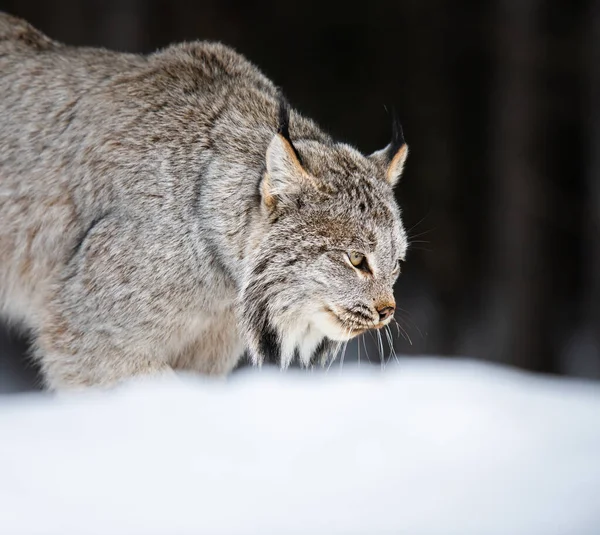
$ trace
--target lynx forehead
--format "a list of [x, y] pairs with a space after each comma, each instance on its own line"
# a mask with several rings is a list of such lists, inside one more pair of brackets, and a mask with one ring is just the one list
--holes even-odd
[[400, 126], [394, 122], [390, 145], [368, 156], [333, 140], [312, 121], [290, 109], [279, 90], [258, 69], [235, 51], [218, 43], [197, 42], [175, 45], [146, 56], [66, 46], [49, 39], [24, 21], [0, 13], [0, 239], [0, 311], [30, 331], [49, 388], [107, 385], [131, 376], [186, 369], [208, 374], [226, 374], [247, 351], [253, 362], [275, 361], [285, 367], [295, 358], [305, 364], [326, 357], [336, 343], [391, 322], [395, 305], [392, 289], [408, 246], [392, 187], [400, 178], [408, 150]]

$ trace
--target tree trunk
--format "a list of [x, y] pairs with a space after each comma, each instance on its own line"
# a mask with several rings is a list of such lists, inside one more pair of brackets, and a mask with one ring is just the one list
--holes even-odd
[[543, 326], [544, 308], [542, 228], [540, 215], [545, 208], [545, 200], [540, 173], [540, 164], [535, 146], [541, 133], [540, 112], [537, 101], [540, 64], [538, 55], [539, 41], [540, 0], [498, 0], [496, 22], [497, 71], [493, 87], [491, 175], [492, 181], [490, 204], [491, 216], [490, 286], [491, 294], [488, 336], [483, 343], [481, 354], [491, 359], [535, 370], [543, 370], [543, 363], [549, 360], [543, 356]]
[[[582, 327], [577, 346], [573, 349], [579, 353], [576, 359], [579, 369], [566, 370], [578, 375], [600, 378], [600, 1], [596, 0], [592, 3], [590, 20], [591, 46], [589, 68], [589, 165], [587, 171], [587, 181], [584, 223], [584, 285]], [[567, 355], [568, 359], [573, 361], [573, 355]]]

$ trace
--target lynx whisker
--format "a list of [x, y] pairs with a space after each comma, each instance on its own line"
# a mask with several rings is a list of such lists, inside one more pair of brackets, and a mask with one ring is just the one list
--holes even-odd
[[390, 358], [393, 354], [393, 356], [398, 364], [399, 362], [394, 346], [392, 334], [391, 330], [389, 326], [390, 325], [386, 325], [385, 330], [386, 330], [386, 334], [390, 348]]
[[380, 331], [378, 331], [380, 330], [376, 331], [378, 343], [378, 348], [380, 360], [380, 365], [381, 363], [382, 370], [385, 369], [385, 358], [384, 354], [383, 343]]
[[372, 364], [368, 351], [365, 338], [365, 334], [363, 333], [360, 338], [362, 339], [362, 342], [365, 354], [369, 363]]
[[417, 226], [418, 226], [425, 221], [427, 217], [431, 214], [431, 210], [429, 210], [426, 214], [426, 215], [421, 218], [418, 222], [414, 224], [406, 231], [408, 236]]

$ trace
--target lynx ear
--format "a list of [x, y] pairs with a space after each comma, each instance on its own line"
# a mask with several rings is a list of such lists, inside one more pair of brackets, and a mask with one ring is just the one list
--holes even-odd
[[278, 131], [269, 144], [266, 154], [266, 172], [261, 184], [261, 193], [264, 204], [269, 208], [274, 208], [278, 201], [288, 201], [300, 193], [303, 185], [311, 183], [314, 179], [302, 168], [300, 156], [289, 137], [289, 106], [284, 99], [280, 97], [279, 124]]
[[405, 142], [402, 128], [396, 116], [394, 114], [392, 125], [392, 141], [385, 148], [370, 155], [370, 159], [374, 161], [378, 166], [384, 170], [385, 174], [385, 178], [390, 185], [395, 186], [401, 177], [406, 159], [408, 154], [408, 147]]

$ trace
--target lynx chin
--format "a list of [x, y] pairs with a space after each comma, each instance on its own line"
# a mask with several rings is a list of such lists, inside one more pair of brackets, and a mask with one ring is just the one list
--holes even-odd
[[23, 21], [0, 12], [0, 311], [8, 320], [29, 330], [48, 389], [109, 385], [128, 377], [183, 369], [208, 374], [228, 374], [246, 351], [255, 365], [275, 361], [285, 368], [295, 359], [304, 365], [326, 359], [338, 342], [390, 323], [395, 306], [392, 288], [407, 250], [407, 240], [393, 192], [408, 154], [400, 126], [395, 123], [390, 145], [368, 157], [346, 144], [334, 141], [312, 121], [289, 108], [277, 87], [240, 54], [222, 44], [205, 42], [178, 44], [146, 56], [67, 46], [53, 41]]

